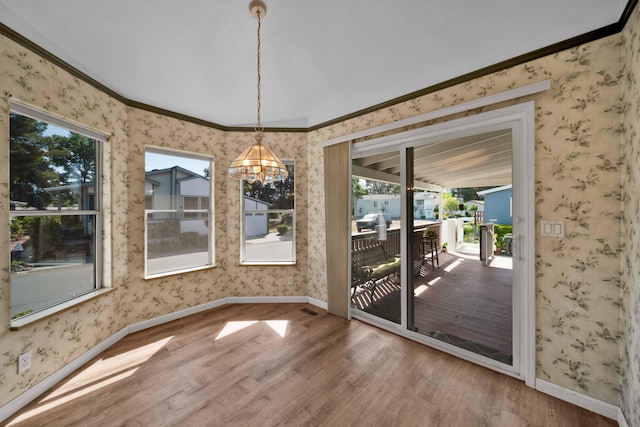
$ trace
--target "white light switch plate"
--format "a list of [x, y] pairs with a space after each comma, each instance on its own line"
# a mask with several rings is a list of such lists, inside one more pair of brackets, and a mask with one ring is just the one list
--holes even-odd
[[565, 237], [564, 232], [564, 221], [552, 221], [544, 220], [540, 222], [541, 226], [541, 236], [544, 237], [561, 237], [559, 238]]

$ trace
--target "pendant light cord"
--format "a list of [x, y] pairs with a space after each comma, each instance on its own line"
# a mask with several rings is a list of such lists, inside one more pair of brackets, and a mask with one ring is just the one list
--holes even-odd
[[261, 124], [261, 38], [260, 34], [261, 28], [261, 20], [260, 11], [258, 8], [257, 13], [257, 73], [257, 124], [255, 128], [255, 132], [262, 132], [263, 128]]

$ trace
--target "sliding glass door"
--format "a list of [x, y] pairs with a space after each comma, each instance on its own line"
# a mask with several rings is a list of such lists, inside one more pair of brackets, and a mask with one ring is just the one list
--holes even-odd
[[412, 147], [411, 162], [407, 164], [407, 174], [411, 176], [412, 199], [407, 210], [413, 215], [414, 227], [408, 233], [414, 249], [408, 307], [411, 314], [408, 326], [412, 330], [433, 339], [509, 365], [513, 362], [513, 290], [512, 258], [508, 243], [512, 241], [512, 134], [510, 128], [460, 137], [453, 137], [436, 142]]
[[[351, 267], [351, 307], [363, 313], [397, 324], [401, 324], [401, 294], [402, 272], [401, 225], [400, 220], [401, 214], [400, 195], [401, 187], [398, 182], [385, 181], [355, 174], [352, 177], [352, 212]], [[353, 170], [357, 171], [373, 159], [353, 159]]]
[[533, 132], [534, 112], [533, 102], [510, 107], [358, 142], [351, 146], [352, 167], [351, 233], [350, 248], [351, 270], [349, 304], [351, 316], [490, 368], [524, 379], [531, 385], [535, 379], [534, 252]]

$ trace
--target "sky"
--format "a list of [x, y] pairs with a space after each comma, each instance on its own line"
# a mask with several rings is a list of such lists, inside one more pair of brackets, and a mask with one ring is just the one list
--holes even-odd
[[44, 136], [50, 136], [55, 135], [68, 136], [70, 133], [70, 131], [55, 126], [47, 123], [47, 127], [44, 133]]
[[[200, 160], [186, 157], [176, 156], [169, 154], [162, 154], [151, 152], [145, 152], [145, 171], [151, 171], [149, 170], [170, 168], [177, 165], [183, 168], [201, 175], [204, 175], [204, 169], [209, 167], [209, 162], [204, 160]], [[47, 127], [44, 133], [45, 136], [59, 135], [64, 136], [68, 136], [70, 132], [65, 129], [57, 127], [51, 124], [47, 124]]]
[[209, 161], [201, 160], [170, 155], [161, 154], [147, 151], [145, 154], [145, 171], [151, 171], [149, 170], [170, 168], [174, 166], [178, 166], [201, 175], [204, 175], [204, 169], [209, 167]]

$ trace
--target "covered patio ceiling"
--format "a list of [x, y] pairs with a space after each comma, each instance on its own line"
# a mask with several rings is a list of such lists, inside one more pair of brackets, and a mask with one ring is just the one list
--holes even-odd
[[[436, 191], [447, 188], [463, 188], [507, 185], [512, 183], [512, 129], [505, 129], [456, 138], [445, 139], [414, 148], [414, 188]], [[399, 150], [381, 154], [375, 154], [354, 159], [352, 165], [353, 175], [367, 179], [390, 182], [400, 184], [401, 167]]]

